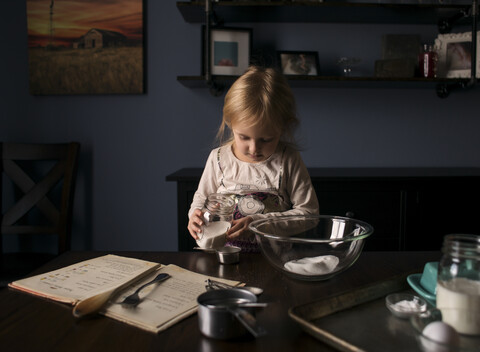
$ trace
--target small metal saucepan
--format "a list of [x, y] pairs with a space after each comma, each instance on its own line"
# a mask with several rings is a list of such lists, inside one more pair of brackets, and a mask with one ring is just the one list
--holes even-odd
[[194, 249], [200, 250], [209, 253], [216, 253], [217, 258], [220, 264], [235, 264], [239, 262], [241, 249], [240, 247], [232, 246], [223, 246], [225, 247], [212, 248], [208, 248], [194, 247]]
[[234, 246], [227, 246], [216, 249], [216, 255], [219, 262], [223, 264], [234, 264], [239, 262], [239, 259], [241, 248]]
[[208, 291], [197, 297], [198, 307], [199, 330], [207, 337], [218, 339], [230, 339], [240, 337], [249, 332], [256, 337], [266, 334], [264, 329], [257, 325], [255, 315], [255, 307], [258, 298], [252, 293], [246, 290], [239, 288], [233, 289], [221, 289]]

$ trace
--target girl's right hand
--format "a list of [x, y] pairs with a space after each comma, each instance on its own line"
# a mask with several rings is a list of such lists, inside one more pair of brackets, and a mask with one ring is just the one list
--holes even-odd
[[187, 227], [191, 235], [195, 240], [199, 240], [198, 233], [201, 233], [203, 224], [204, 224], [203, 216], [203, 212], [199, 209], [195, 209], [191, 216]]

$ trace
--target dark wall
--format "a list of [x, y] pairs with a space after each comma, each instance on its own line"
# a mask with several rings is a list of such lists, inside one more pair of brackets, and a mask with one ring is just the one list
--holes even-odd
[[[146, 64], [147, 93], [143, 95], [111, 96], [31, 96], [28, 91], [28, 68], [26, 14], [25, 1], [4, 0], [0, 17], [0, 97], [0, 141], [46, 142], [79, 141], [82, 146], [75, 206], [73, 249], [120, 250], [176, 250], [176, 185], [165, 181], [165, 176], [182, 167], [203, 167], [221, 117], [222, 98], [211, 97], [207, 89], [187, 89], [175, 80], [178, 75], [196, 75], [200, 73], [200, 26], [185, 23], [176, 8], [175, 1], [146, 1]], [[447, 99], [439, 99], [432, 89], [335, 89], [294, 89], [302, 124], [298, 134], [304, 159], [308, 167], [363, 167], [480, 166], [480, 149], [478, 107], [479, 90], [454, 93]], [[321, 70], [336, 71], [335, 61], [338, 56], [357, 56], [363, 58], [358, 73], [371, 75], [374, 59], [380, 57], [381, 35], [387, 33], [421, 33], [424, 41], [432, 42], [437, 33], [434, 26], [285, 24], [236, 24], [253, 28], [255, 51], [264, 53], [267, 63], [272, 62], [275, 50], [319, 50]]]

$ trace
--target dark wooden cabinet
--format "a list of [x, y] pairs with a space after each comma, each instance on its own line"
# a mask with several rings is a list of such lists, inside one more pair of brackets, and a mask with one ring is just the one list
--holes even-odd
[[471, 233], [480, 234], [477, 217], [479, 209], [478, 200], [480, 195], [478, 178], [466, 179], [449, 178], [442, 181], [438, 180], [433, 180], [419, 184], [416, 190], [411, 191], [406, 201], [406, 222], [405, 250], [430, 250], [433, 244], [437, 245], [433, 249], [440, 248], [444, 235], [451, 233]]
[[[321, 214], [348, 216], [370, 223], [375, 229], [374, 234], [367, 239], [365, 250], [390, 250], [395, 251], [440, 250], [444, 235], [450, 233], [479, 233], [476, 216], [479, 208], [478, 201], [480, 197], [480, 168], [308, 168], [319, 201]], [[183, 251], [191, 251], [196, 244], [187, 231], [188, 218], [187, 214], [202, 172], [202, 168], [184, 168], [167, 176], [165, 180], [177, 182], [178, 250]]]
[[374, 226], [375, 231], [373, 236], [366, 242], [368, 248], [376, 248], [386, 250], [397, 250], [402, 248], [403, 229], [402, 222], [404, 192], [388, 182], [351, 181], [341, 180], [333, 180], [323, 181], [314, 176], [312, 180], [319, 202], [321, 214], [331, 215], [346, 216], [358, 219], [366, 222]]

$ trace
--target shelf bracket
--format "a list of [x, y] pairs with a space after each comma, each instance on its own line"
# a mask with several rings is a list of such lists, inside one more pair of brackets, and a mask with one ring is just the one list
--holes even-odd
[[212, 8], [211, 0], [205, 0], [205, 13], [206, 17], [205, 22], [205, 34], [204, 38], [205, 42], [204, 44], [205, 50], [204, 56], [205, 54], [205, 80], [208, 86], [212, 83], [212, 79], [210, 63], [211, 47], [211, 32], [210, 32], [212, 12]]
[[448, 97], [451, 92], [459, 89], [464, 90], [469, 89], [474, 87], [476, 83], [476, 81], [473, 77], [469, 80], [464, 82], [450, 83], [452, 84], [442, 83], [437, 84], [436, 89], [437, 96], [441, 98], [445, 98]]
[[438, 21], [438, 25], [439, 33], [443, 34], [451, 32], [454, 23], [457, 21], [470, 16], [470, 7], [465, 7], [464, 9], [460, 10], [457, 14], [452, 16], [449, 18], [442, 19]]
[[225, 89], [225, 84], [217, 82], [216, 82], [212, 80], [210, 83], [211, 84], [207, 84], [210, 92], [213, 96], [218, 97], [222, 95], [224, 93]]
[[472, 25], [471, 52], [471, 72], [470, 79], [467, 81], [450, 84], [442, 83], [438, 84], [436, 88], [437, 95], [441, 98], [447, 98], [451, 91], [459, 89], [463, 90], [472, 88], [476, 85], [477, 81], [476, 75], [477, 75], [476, 69], [477, 55], [477, 34], [478, 8], [478, 0], [472, 0], [472, 3], [470, 15], [472, 19]]
[[213, 78], [211, 72], [211, 27], [213, 23], [211, 20], [216, 18], [212, 8], [212, 0], [205, 0], [205, 12], [206, 16], [205, 31], [205, 40], [204, 47], [206, 48], [205, 53], [205, 78], [206, 84], [211, 94], [216, 97], [222, 95], [225, 89], [225, 85], [217, 82]]
[[477, 65], [477, 34], [478, 10], [479, 12], [478, 4], [478, 0], [472, 0], [472, 9], [471, 13], [472, 21], [472, 36], [471, 59], [471, 79], [475, 84], [477, 75], [476, 69]]

